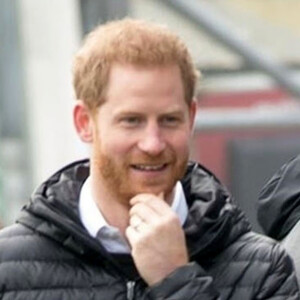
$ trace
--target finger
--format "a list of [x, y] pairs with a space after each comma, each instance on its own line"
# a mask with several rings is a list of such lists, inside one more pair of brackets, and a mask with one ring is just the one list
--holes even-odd
[[130, 246], [131, 246], [132, 249], [136, 243], [138, 238], [138, 234], [139, 234], [132, 226], [128, 226], [125, 231], [125, 235], [128, 241]]
[[150, 224], [155, 222], [158, 221], [161, 216], [154, 210], [148, 205], [145, 203], [138, 203], [134, 205], [133, 205], [130, 210], [129, 213], [130, 217], [136, 216], [135, 217], [133, 221], [136, 222], [136, 217], [143, 221], [144, 222]]
[[134, 197], [130, 199], [130, 204], [133, 205], [140, 202], [143, 203], [147, 203], [145, 202], [152, 201], [150, 200], [154, 198], [152, 197], [157, 197], [157, 196], [153, 194], [141, 193], [142, 194], [138, 194], [134, 196]]
[[163, 202], [161, 198], [159, 198], [163, 196], [161, 194], [160, 197], [159, 197], [152, 194], [141, 194], [137, 195], [130, 200], [130, 204], [134, 206], [135, 205], [138, 203], [142, 203], [146, 205], [152, 209], [156, 214], [160, 215], [164, 215], [168, 214], [172, 210], [170, 206], [164, 201]]
[[130, 226], [132, 226], [134, 228], [139, 226], [143, 221], [137, 214], [134, 214], [130, 217], [129, 222]]

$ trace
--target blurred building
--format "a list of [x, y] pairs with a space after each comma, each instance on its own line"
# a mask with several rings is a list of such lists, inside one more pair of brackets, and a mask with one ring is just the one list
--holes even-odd
[[1, 0], [0, 5], [0, 130], [0, 214], [5, 225], [12, 222], [21, 206], [27, 201], [33, 188], [58, 168], [72, 160], [86, 156], [88, 151], [79, 141], [73, 129], [71, 112], [74, 99], [71, 83], [71, 60], [84, 34], [99, 23], [129, 15], [165, 24], [178, 33], [191, 49], [192, 55], [203, 74], [198, 94], [199, 106], [196, 127], [196, 135], [192, 156], [200, 161], [225, 182], [249, 217], [255, 229], [259, 230], [255, 217], [255, 202], [262, 183], [284, 162], [300, 151], [300, 126], [298, 100], [299, 96], [300, 34], [299, 18], [300, 2], [295, 0], [187, 0], [183, 1], [133, 0], [55, 0], [51, 1], [27, 0]]

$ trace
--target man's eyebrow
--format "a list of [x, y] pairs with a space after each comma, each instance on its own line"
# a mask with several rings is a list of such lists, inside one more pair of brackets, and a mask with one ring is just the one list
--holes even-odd
[[171, 110], [167, 111], [161, 113], [160, 115], [184, 115], [184, 112], [182, 110], [176, 109], [175, 110]]
[[[130, 108], [126, 109], [127, 108], [122, 109], [121, 107], [121, 109], [114, 112], [113, 114], [114, 116], [129, 115], [147, 115], [148, 111], [143, 110], [145, 109], [137, 110], [139, 109], [134, 109], [134, 110]], [[177, 108], [178, 107], [174, 108], [168, 109], [165, 111], [158, 112], [158, 115], [171, 115], [169, 114], [183, 115], [184, 113], [184, 112], [181, 108]]]
[[128, 115], [141, 115], [145, 114], [145, 113], [137, 111], [129, 110], [119, 110], [121, 111], [116, 111], [113, 115], [117, 116]]

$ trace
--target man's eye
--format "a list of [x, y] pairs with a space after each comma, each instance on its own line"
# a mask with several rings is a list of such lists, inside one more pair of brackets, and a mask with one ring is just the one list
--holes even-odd
[[132, 125], [138, 125], [141, 121], [142, 120], [138, 117], [132, 116], [128, 117], [126, 117], [122, 119], [122, 122], [128, 125], [134, 126]]
[[180, 118], [173, 116], [167, 116], [162, 119], [162, 123], [166, 125], [178, 125], [176, 124], [180, 123]]

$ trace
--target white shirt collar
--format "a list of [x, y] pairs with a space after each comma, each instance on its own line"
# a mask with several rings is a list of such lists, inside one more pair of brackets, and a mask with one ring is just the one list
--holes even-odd
[[89, 176], [86, 180], [83, 185], [80, 193], [79, 206], [79, 211], [81, 220], [84, 226], [92, 237], [96, 237], [97, 233], [101, 227], [102, 227], [108, 224], [107, 223], [104, 218], [102, 214], [98, 208], [94, 200], [93, 201], [91, 186], [91, 177]]
[[[81, 220], [84, 226], [91, 236], [95, 238], [100, 230], [105, 227], [115, 232], [116, 228], [108, 224], [97, 205], [92, 196], [91, 182], [91, 178], [89, 176], [84, 183], [81, 190], [80, 194], [79, 205], [79, 211]], [[188, 213], [188, 209], [185, 196], [183, 190], [182, 184], [178, 181], [175, 187], [174, 199], [171, 206], [173, 210], [178, 216], [182, 225], [185, 221], [187, 217]], [[114, 243], [116, 241], [111, 241]], [[106, 247], [107, 249], [110, 247]], [[114, 252], [113, 250], [110, 252]]]

